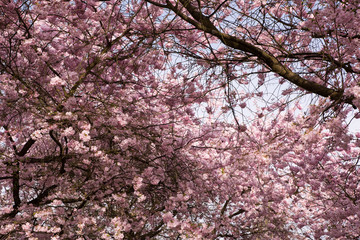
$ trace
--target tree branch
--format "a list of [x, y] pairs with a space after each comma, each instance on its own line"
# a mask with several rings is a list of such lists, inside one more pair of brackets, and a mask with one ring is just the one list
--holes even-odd
[[51, 191], [57, 187], [59, 185], [51, 185], [51, 186], [47, 188], [43, 191], [34, 199], [28, 202], [28, 204], [33, 204], [35, 206], [39, 206], [41, 202], [42, 200], [43, 202], [43, 199], [47, 197]]
[[20, 168], [19, 160], [16, 160], [16, 165], [14, 171], [13, 169], [12, 178], [12, 184], [13, 186], [12, 191], [14, 203], [14, 207], [13, 205], [14, 210], [17, 210], [21, 203], [19, 192], [20, 192], [19, 178], [19, 174]]
[[352, 102], [353, 97], [343, 98], [343, 89], [338, 89], [334, 90], [320, 84], [308, 80], [300, 76], [281, 63], [276, 57], [262, 49], [234, 36], [222, 32], [217, 29], [208, 17], [204, 16], [201, 12], [191, 5], [191, 1], [187, 0], [179, 0], [179, 1], [189, 13], [191, 17], [182, 12], [178, 7], [173, 5], [167, 0], [166, 8], [171, 10], [184, 20], [198, 29], [210, 34], [216, 37], [227, 46], [256, 56], [273, 71], [297, 86], [312, 93], [314, 93], [324, 97], [329, 97], [335, 101], [340, 100], [354, 106]]
[[21, 157], [25, 155], [31, 147], [36, 141], [37, 140], [33, 140], [31, 137], [25, 144], [21, 150], [20, 152], [16, 152], [16, 155]]

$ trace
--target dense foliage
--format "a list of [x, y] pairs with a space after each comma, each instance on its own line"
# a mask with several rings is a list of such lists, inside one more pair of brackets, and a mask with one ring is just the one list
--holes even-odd
[[348, 125], [359, 116], [360, 98], [360, 2], [356, 0], [127, 0], [96, 1], [92, 0], [56, 1], [30, 0], [0, 0], [0, 239], [355, 239], [360, 235], [360, 188], [359, 184], [360, 134], [349, 130]]

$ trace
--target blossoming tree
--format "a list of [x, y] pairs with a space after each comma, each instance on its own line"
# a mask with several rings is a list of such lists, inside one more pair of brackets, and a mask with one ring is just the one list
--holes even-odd
[[1, 0], [0, 5], [0, 225], [0, 239], [353, 239], [359, 237], [360, 219], [359, 201], [360, 197], [359, 174], [360, 134], [349, 131], [348, 126], [352, 119], [359, 117], [360, 97], [360, 3], [356, 0], [307, 1], [241, 0], [135, 0], [83, 1]]

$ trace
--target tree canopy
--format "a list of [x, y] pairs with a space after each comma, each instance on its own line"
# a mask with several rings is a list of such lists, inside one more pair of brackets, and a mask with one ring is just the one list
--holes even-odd
[[360, 2], [356, 0], [113, 0], [104, 1], [86, 0], [55, 1], [33, 0], [0, 0], [0, 239], [267, 239], [354, 239], [360, 237], [360, 169], [360, 133], [349, 130], [349, 124], [360, 115]]

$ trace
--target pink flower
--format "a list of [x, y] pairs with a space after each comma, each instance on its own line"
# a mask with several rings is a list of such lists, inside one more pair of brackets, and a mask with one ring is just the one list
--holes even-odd
[[135, 177], [133, 183], [134, 181], [134, 189], [137, 190], [141, 188], [143, 184], [143, 178], [139, 177]]
[[173, 218], [173, 214], [170, 212], [166, 212], [168, 213], [165, 213], [162, 217], [165, 223], [166, 223], [172, 220]]
[[35, 140], [37, 140], [41, 138], [42, 136], [42, 132], [39, 130], [37, 130], [31, 134], [31, 138]]
[[32, 226], [28, 221], [26, 224], [22, 225], [22, 229], [27, 232], [28, 231], [30, 231], [32, 227]]
[[81, 141], [86, 142], [90, 140], [91, 138], [89, 134], [89, 131], [87, 130], [83, 130], [80, 134], [79, 136], [80, 140], [83, 140]]
[[63, 80], [57, 76], [55, 77], [50, 79], [50, 85], [57, 86], [65, 85], [66, 83], [67, 82]]
[[71, 136], [75, 134], [75, 132], [73, 128], [71, 127], [67, 128], [64, 130], [64, 131], [63, 135], [66, 136]]
[[116, 118], [120, 126], [125, 126], [128, 122], [125, 118], [124, 116], [117, 116]]
[[11, 207], [4, 207], [0, 209], [0, 214], [4, 214], [9, 213], [14, 209]]
[[168, 227], [173, 228], [177, 227], [180, 223], [177, 219], [173, 219], [173, 220], [167, 223]]

